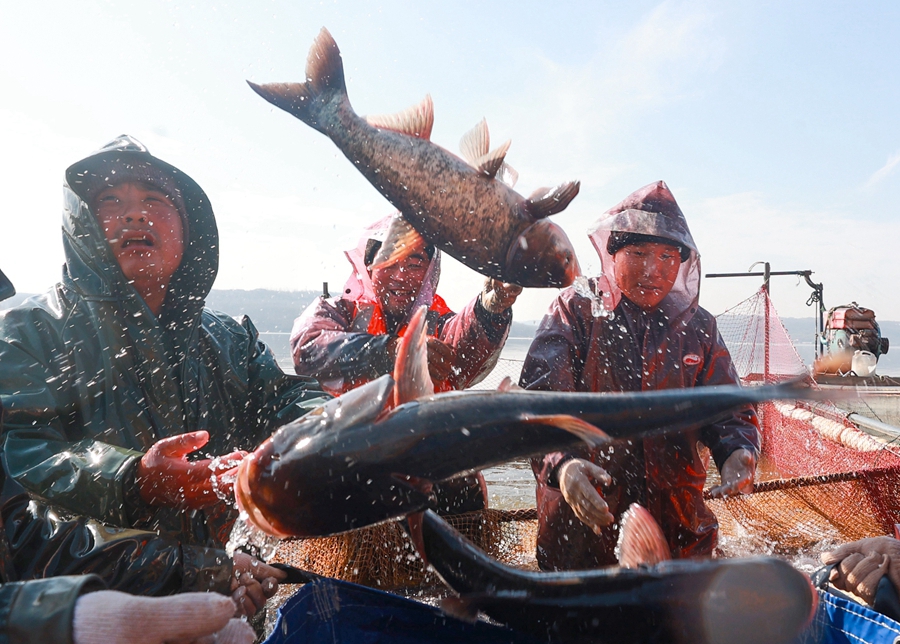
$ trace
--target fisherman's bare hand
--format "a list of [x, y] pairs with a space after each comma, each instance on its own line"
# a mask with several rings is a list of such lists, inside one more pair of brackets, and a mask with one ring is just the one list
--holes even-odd
[[574, 459], [565, 463], [560, 467], [558, 475], [560, 489], [564, 498], [573, 511], [576, 517], [598, 534], [601, 530], [614, 522], [614, 517], [610, 512], [607, 504], [595, 487], [595, 483], [608, 486], [612, 480], [606, 471], [590, 461], [582, 459]]
[[487, 278], [485, 282], [481, 296], [481, 304], [490, 314], [500, 314], [507, 310], [516, 300], [518, 296], [523, 290], [521, 286], [513, 284], [509, 284], [493, 278]]
[[430, 376], [435, 382], [448, 380], [452, 373], [452, 368], [455, 362], [455, 350], [449, 345], [436, 338], [429, 337], [427, 341], [427, 357]]
[[[141, 497], [148, 505], [195, 509], [200, 509], [220, 502], [218, 494], [231, 495], [237, 466], [247, 453], [238, 451], [215, 459], [187, 461], [187, 455], [204, 446], [210, 438], [207, 431], [197, 431], [162, 439], [150, 447], [138, 463], [136, 470], [136, 478]], [[214, 485], [213, 476], [217, 479]]]
[[749, 450], [741, 448], [732, 452], [723, 464], [721, 471], [721, 484], [711, 489], [709, 493], [711, 497], [718, 498], [752, 493], [755, 476], [756, 464], [756, 456]]
[[875, 593], [880, 580], [886, 573], [895, 588], [900, 589], [900, 541], [891, 537], [868, 538], [842, 545], [834, 550], [821, 555], [822, 562], [827, 565], [836, 564], [829, 581], [839, 589], [851, 592], [870, 603], [874, 600]]
[[232, 598], [237, 607], [236, 616], [252, 616], [264, 607], [266, 600], [273, 596], [278, 590], [278, 583], [286, 577], [286, 573], [266, 564], [252, 556], [236, 550], [234, 557], [233, 577], [231, 586]]

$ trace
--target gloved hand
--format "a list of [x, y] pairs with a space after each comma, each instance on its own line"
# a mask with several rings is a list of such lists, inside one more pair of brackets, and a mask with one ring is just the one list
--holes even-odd
[[235, 551], [233, 559], [234, 564], [231, 588], [232, 593], [231, 597], [237, 607], [237, 615], [252, 616], [264, 607], [266, 600], [274, 595], [278, 589], [278, 582], [286, 577], [286, 572], [277, 569], [243, 552]]
[[255, 633], [249, 625], [232, 617], [236, 608], [230, 598], [214, 593], [190, 593], [161, 597], [139, 597], [116, 591], [100, 591], [84, 595], [77, 600], [73, 620], [73, 637], [75, 644], [188, 644], [251, 644], [255, 639]]
[[827, 565], [838, 564], [831, 572], [830, 582], [839, 589], [851, 592], [869, 603], [873, 602], [879, 581], [886, 573], [896, 589], [900, 590], [900, 540], [885, 536], [862, 539], [839, 547], [834, 550], [821, 555], [822, 562]]
[[598, 534], [602, 528], [608, 526], [614, 522], [614, 518], [601, 494], [596, 489], [594, 483], [608, 485], [613, 481], [606, 471], [590, 461], [576, 458], [566, 462], [559, 468], [558, 475], [560, 490], [566, 502], [572, 509], [576, 517]]
[[444, 381], [450, 378], [455, 360], [455, 351], [451, 346], [434, 337], [428, 337], [427, 342], [427, 355], [429, 374], [434, 382]]
[[503, 312], [509, 308], [516, 300], [523, 289], [520, 285], [509, 284], [493, 278], [487, 278], [485, 282], [481, 296], [481, 304], [490, 314], [498, 314]]
[[756, 467], [756, 457], [751, 451], [741, 448], [731, 453], [723, 464], [721, 471], [721, 484], [709, 490], [710, 497], [717, 498], [752, 493]]
[[[232, 495], [236, 467], [247, 452], [235, 452], [219, 458], [188, 461], [186, 456], [206, 444], [210, 438], [207, 431], [197, 431], [162, 439], [153, 445], [140, 460], [136, 469], [136, 478], [141, 498], [149, 505], [194, 509], [200, 509], [220, 502], [219, 494]], [[215, 467], [215, 474], [210, 466]], [[214, 485], [213, 476], [217, 479]]]

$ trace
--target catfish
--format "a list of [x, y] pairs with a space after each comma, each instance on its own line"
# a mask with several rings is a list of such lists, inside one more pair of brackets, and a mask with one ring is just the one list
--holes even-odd
[[753, 387], [723, 386], [627, 393], [593, 393], [509, 391], [466, 391], [435, 394], [427, 381], [425, 306], [417, 310], [399, 346], [393, 375], [387, 374], [326, 403], [280, 429], [240, 463], [235, 484], [236, 499], [254, 525], [277, 537], [315, 537], [332, 535], [407, 516], [433, 506], [432, 484], [515, 460], [583, 445], [597, 448], [614, 440], [696, 428], [715, 422], [748, 404], [769, 399], [821, 396], [820, 392], [789, 385]]

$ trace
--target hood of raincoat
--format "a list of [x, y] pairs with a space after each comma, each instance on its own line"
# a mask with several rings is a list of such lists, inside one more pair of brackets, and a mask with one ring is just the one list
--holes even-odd
[[700, 278], [700, 257], [684, 216], [668, 186], [661, 180], [638, 189], [602, 215], [588, 231], [588, 235], [601, 260], [601, 273], [596, 282], [596, 292], [601, 293], [602, 309], [607, 313], [612, 312], [621, 300], [621, 291], [615, 281], [612, 258], [607, 249], [607, 243], [612, 232], [636, 233], [668, 239], [690, 251], [687, 259], [682, 262], [673, 288], [659, 306], [671, 322], [687, 322], [698, 309]]
[[145, 179], [162, 185], [171, 195], [185, 222], [186, 243], [181, 264], [171, 279], [159, 317], [159, 324], [169, 332], [175, 345], [186, 346], [187, 340], [201, 313], [205, 299], [212, 287], [217, 273], [219, 256], [218, 233], [213, 211], [207, 195], [193, 179], [175, 167], [153, 156], [142, 143], [127, 135], [121, 135], [91, 155], [67, 168], [64, 190], [63, 236], [65, 258], [63, 283], [88, 300], [118, 301], [130, 315], [138, 317], [152, 314], [138, 293], [124, 276], [101, 227], [89, 204], [98, 187], [115, 184], [124, 180]]
[[[375, 240], [381, 242], [385, 240], [388, 229], [393, 218], [401, 215], [396, 214], [385, 217], [372, 224], [365, 229], [355, 248], [345, 251], [345, 255], [353, 268], [353, 272], [345, 283], [342, 298], [360, 303], [366, 303], [377, 304], [377, 299], [368, 269], [365, 263], [365, 253], [369, 240]], [[430, 307], [435, 296], [440, 274], [440, 264], [441, 252], [436, 247], [418, 294], [405, 319], [400, 323], [400, 328], [405, 327], [414, 312], [422, 305]]]

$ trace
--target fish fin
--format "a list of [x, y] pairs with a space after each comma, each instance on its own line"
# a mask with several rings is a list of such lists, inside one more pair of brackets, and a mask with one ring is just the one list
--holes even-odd
[[502, 380], [498, 387], [498, 391], [502, 392], [517, 391], [521, 391], [524, 389], [512, 381], [511, 377], [507, 375]]
[[417, 553], [426, 565], [428, 562], [424, 544], [423, 527], [424, 512], [421, 511], [410, 514], [406, 517], [407, 529], [408, 535]]
[[593, 425], [579, 418], [567, 414], [549, 415], [526, 415], [521, 416], [522, 421], [528, 423], [551, 425], [572, 433], [588, 444], [595, 447], [607, 444], [612, 440], [607, 433]]
[[392, 220], [386, 233], [386, 237], [374, 259], [371, 268], [380, 268], [389, 266], [405, 258], [416, 248], [423, 247], [425, 242], [417, 230], [399, 214]]
[[490, 148], [490, 139], [486, 119], [481, 119], [483, 120], [466, 133], [460, 140], [460, 150], [465, 160], [472, 166], [477, 168], [477, 160], [487, 154]]
[[442, 611], [462, 621], [473, 624], [478, 621], [478, 610], [472, 603], [463, 597], [448, 596], [440, 600], [439, 604]]
[[655, 565], [672, 558], [670, 549], [661, 528], [647, 509], [634, 502], [621, 517], [620, 522], [619, 538], [616, 553], [620, 566], [627, 568], [636, 568], [642, 565]]
[[560, 212], [565, 209], [578, 193], [580, 189], [580, 181], [570, 181], [553, 188], [540, 188], [532, 193], [526, 201], [525, 207], [535, 219], [541, 219]]
[[512, 141], [507, 140], [501, 146], [478, 159], [475, 166], [477, 171], [484, 174], [490, 178], [494, 178], [498, 173], [504, 164], [504, 160]]
[[321, 101], [316, 100], [320, 95], [335, 92], [346, 96], [346, 88], [340, 51], [331, 34], [323, 27], [312, 45], [307, 59], [306, 74], [307, 81], [303, 83], [272, 83], [261, 85], [248, 81], [251, 88], [267, 101], [291, 114], [320, 131], [324, 131], [316, 116], [316, 107]]
[[[490, 137], [486, 119], [483, 120], [465, 134], [460, 141], [460, 151], [467, 162], [479, 171], [498, 179], [510, 187], [514, 187], [519, 175], [517, 171], [503, 161], [511, 142], [507, 142], [497, 150], [490, 152]], [[496, 160], [499, 155], [499, 164]]]
[[395, 362], [393, 377], [395, 382], [394, 391], [394, 399], [395, 407], [414, 400], [434, 394], [434, 386], [428, 370], [426, 321], [427, 307], [423, 305], [414, 313], [398, 346]]
[[508, 164], [504, 162], [496, 176], [497, 180], [498, 179], [511, 188], [513, 188], [518, 181], [519, 175], [517, 171]]
[[371, 125], [378, 128], [397, 132], [425, 140], [430, 140], [434, 121], [434, 112], [433, 103], [429, 94], [420, 103], [396, 114], [371, 116], [366, 116], [365, 120]]

